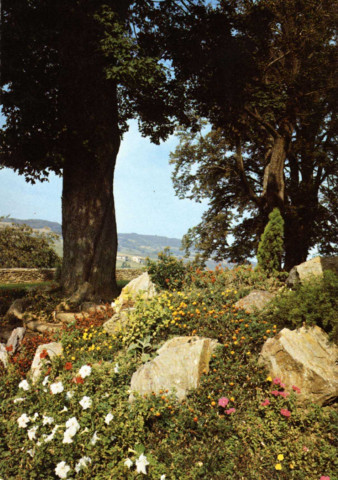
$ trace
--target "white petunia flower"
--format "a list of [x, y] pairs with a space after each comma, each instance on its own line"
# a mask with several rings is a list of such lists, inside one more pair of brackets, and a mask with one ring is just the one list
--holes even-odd
[[133, 464], [132, 460], [128, 458], [128, 459], [125, 460], [124, 465], [130, 469]]
[[[60, 426], [61, 425], [55, 425], [55, 426], [52, 431], [50, 435], [43, 435], [44, 442], [48, 443], [48, 442], [52, 441], [52, 440], [54, 437], [56, 432]], [[37, 444], [38, 445], [39, 441]]]
[[21, 397], [20, 397], [15, 399], [14, 398], [13, 403], [16, 403], [14, 404], [22, 402], [27, 398]]
[[77, 432], [80, 428], [80, 425], [77, 420], [76, 417], [72, 417], [68, 419], [65, 425], [67, 429], [74, 428]]
[[68, 410], [68, 409], [65, 405], [64, 407], [59, 413], [67, 412]]
[[95, 445], [99, 439], [98, 434], [97, 436], [97, 431], [95, 431], [93, 436], [90, 442], [93, 445]]
[[19, 388], [24, 390], [27, 391], [30, 389], [29, 382], [28, 384], [27, 380], [22, 380], [19, 384], [18, 386]]
[[32, 421], [35, 421], [39, 416], [39, 415], [36, 411], [33, 416], [31, 418]]
[[70, 466], [67, 465], [65, 461], [63, 461], [58, 463], [55, 469], [55, 473], [58, 477], [62, 479], [66, 479], [69, 471], [71, 469]]
[[139, 458], [135, 461], [137, 472], [138, 473], [140, 473], [147, 474], [146, 470], [146, 466], [150, 464], [149, 463], [145, 455], [141, 454]]
[[92, 370], [92, 368], [88, 365], [84, 365], [80, 368], [79, 373], [79, 375], [83, 378], [84, 378], [90, 375]]
[[30, 440], [32, 440], [36, 438], [36, 433], [38, 429], [38, 426], [34, 426], [29, 429], [27, 433], [28, 433], [28, 436]]
[[30, 449], [26, 451], [28, 452], [27, 453], [33, 458], [35, 453], [35, 449]]
[[63, 385], [61, 381], [54, 383], [50, 385], [50, 389], [52, 393], [52, 394], [56, 394], [61, 393], [64, 389]]
[[64, 436], [63, 441], [62, 443], [67, 444], [73, 443], [73, 438], [76, 433], [70, 429], [68, 429], [64, 432]]
[[116, 363], [114, 368], [114, 372], [117, 373], [119, 373], [119, 365], [120, 364]]
[[164, 473], [162, 476], [161, 474], [160, 480], [165, 480], [166, 476]]
[[49, 376], [45, 376], [45, 377], [42, 383], [43, 386], [46, 386], [49, 380]]
[[70, 399], [74, 396], [74, 392], [72, 391], [68, 391], [66, 394], [67, 399]]
[[20, 428], [26, 428], [28, 423], [30, 422], [30, 418], [28, 417], [26, 413], [23, 413], [17, 420], [17, 422]]
[[84, 410], [90, 408], [92, 405], [92, 401], [90, 397], [86, 396], [84, 396], [80, 402], [79, 400], [79, 403], [82, 407]]
[[105, 420], [105, 422], [108, 426], [111, 421], [112, 419], [113, 421], [114, 415], [110, 412], [106, 415]]
[[76, 474], [77, 473], [79, 473], [81, 469], [86, 468], [91, 462], [91, 458], [89, 457], [82, 457], [78, 462], [75, 467]]
[[54, 418], [49, 416], [43, 415], [43, 425], [52, 424], [54, 422]]

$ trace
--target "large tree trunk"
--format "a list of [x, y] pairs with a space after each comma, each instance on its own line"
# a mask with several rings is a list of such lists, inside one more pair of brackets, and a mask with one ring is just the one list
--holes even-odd
[[285, 223], [285, 228], [284, 245], [285, 251], [284, 266], [283, 270], [290, 271], [292, 267], [306, 261], [307, 256], [309, 251], [308, 238], [309, 240], [309, 233], [304, 223], [299, 221], [295, 216], [293, 219], [289, 218]]
[[117, 288], [115, 274], [116, 265], [117, 237], [113, 191], [114, 169], [120, 141], [117, 129], [108, 139], [103, 140], [103, 148], [93, 156], [83, 148], [73, 149], [71, 158], [66, 159], [63, 172], [62, 215], [62, 226], [64, 246], [64, 252], [62, 270], [62, 286], [65, 294], [73, 297], [74, 301], [86, 299], [97, 301], [110, 301], [117, 296]]
[[282, 136], [277, 136], [274, 141], [273, 147], [272, 148], [270, 161], [265, 169], [263, 183], [263, 208], [269, 213], [277, 206], [281, 211], [284, 206], [285, 185], [284, 182], [284, 167], [286, 156], [286, 139]]

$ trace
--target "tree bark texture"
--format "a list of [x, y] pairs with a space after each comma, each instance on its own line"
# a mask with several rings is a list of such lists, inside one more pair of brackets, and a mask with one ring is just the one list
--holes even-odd
[[73, 150], [72, 157], [67, 159], [63, 171], [62, 218], [62, 226], [64, 246], [64, 252], [62, 270], [62, 286], [65, 294], [75, 296], [81, 292], [82, 299], [88, 299], [96, 301], [110, 301], [117, 296], [117, 288], [115, 276], [117, 245], [117, 233], [113, 192], [113, 184], [115, 164], [120, 142], [118, 132], [111, 136], [110, 142], [104, 141], [102, 150], [93, 158], [89, 158], [89, 153], [82, 148]]
[[271, 158], [269, 163], [265, 169], [264, 175], [263, 192], [264, 206], [269, 213], [277, 206], [281, 211], [284, 206], [285, 187], [284, 180], [284, 167], [286, 156], [286, 139], [282, 136], [277, 136], [274, 141], [271, 153]]

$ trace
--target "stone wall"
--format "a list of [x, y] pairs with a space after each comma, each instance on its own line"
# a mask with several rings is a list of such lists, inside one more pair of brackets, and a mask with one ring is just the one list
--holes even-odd
[[[50, 269], [16, 268], [2, 268], [0, 271], [0, 284], [30, 283], [44, 281], [52, 280], [54, 276], [55, 269], [51, 268]], [[131, 280], [144, 272], [140, 269], [117, 269], [116, 274], [117, 280]]]

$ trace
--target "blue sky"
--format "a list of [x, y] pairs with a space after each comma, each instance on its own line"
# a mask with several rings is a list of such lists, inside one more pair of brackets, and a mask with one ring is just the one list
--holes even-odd
[[[180, 200], [176, 197], [172, 186], [171, 175], [173, 167], [169, 165], [169, 153], [174, 150], [178, 140], [173, 136], [159, 146], [153, 145], [147, 138], [142, 138], [137, 129], [137, 121], [130, 123], [130, 130], [124, 137], [117, 160], [114, 185], [116, 208], [117, 224], [119, 233], [136, 233], [181, 238], [189, 228], [199, 223], [206, 205], [198, 204], [190, 200]], [[16, 218], [25, 219], [33, 218], [54, 221], [61, 223], [61, 198], [62, 180], [54, 175], [50, 176], [49, 182], [39, 183], [32, 185], [25, 182], [24, 178], [9, 169], [2, 169], [0, 173], [0, 216], [9, 215]]]

